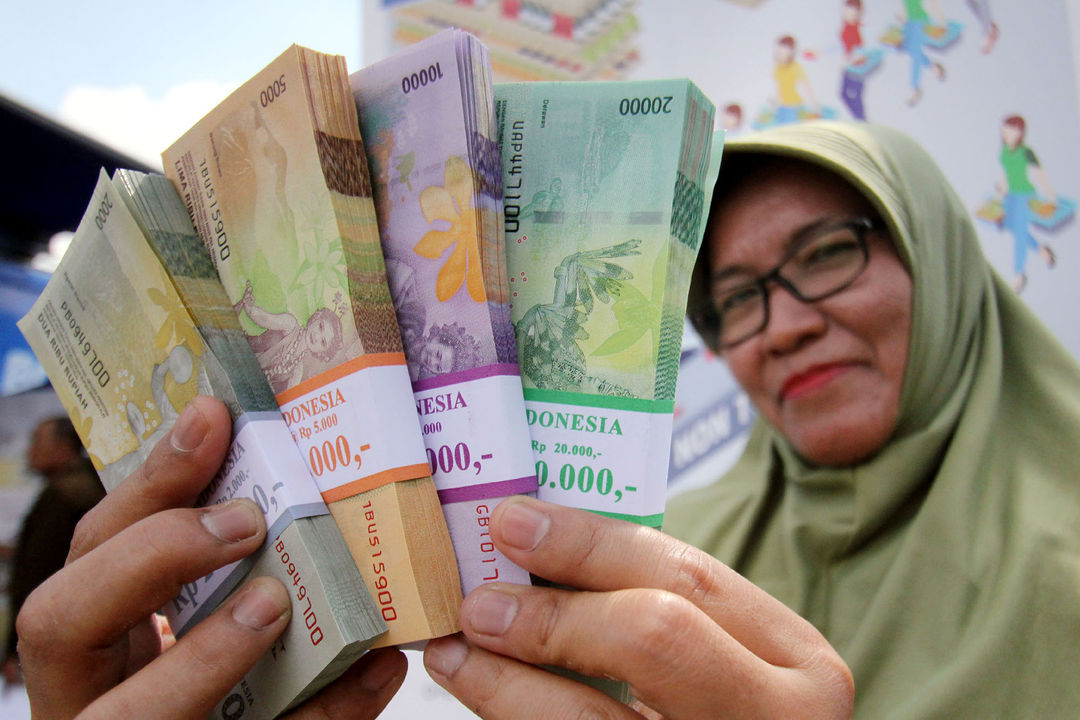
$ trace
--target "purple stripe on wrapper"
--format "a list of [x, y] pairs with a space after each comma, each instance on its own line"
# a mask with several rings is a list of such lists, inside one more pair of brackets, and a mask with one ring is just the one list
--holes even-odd
[[537, 479], [535, 475], [508, 480], [457, 488], [452, 488], [438, 491], [440, 502], [444, 504], [494, 498], [500, 498], [518, 494], [535, 493], [538, 487]]
[[497, 363], [479, 367], [448, 373], [434, 377], [421, 379], [413, 381], [413, 392], [418, 392], [483, 378], [498, 376], [510, 376], [519, 377], [520, 373], [518, 365], [511, 363]]

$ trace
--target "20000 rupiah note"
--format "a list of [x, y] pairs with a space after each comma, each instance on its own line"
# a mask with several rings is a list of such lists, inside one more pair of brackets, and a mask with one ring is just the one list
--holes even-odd
[[461, 595], [450, 539], [424, 453], [398, 328], [388, 290], [361, 138], [343, 59], [293, 46], [218, 106], [163, 154], [165, 169], [186, 204], [293, 434], [391, 630], [380, 644], [409, 643], [456, 631]]
[[688, 79], [613, 83], [523, 83], [494, 86], [504, 186], [504, 207], [511, 287], [511, 305], [541, 498], [657, 527], [663, 516], [674, 395], [689, 278], [701, 240], [714, 175], [709, 174], [714, 107]]
[[[108, 489], [113, 489], [143, 460], [196, 394], [213, 394], [226, 401], [234, 420], [234, 437], [224, 466], [198, 500], [206, 505], [245, 495], [255, 500], [264, 512], [269, 533], [266, 545], [253, 556], [185, 585], [180, 595], [164, 609], [179, 636], [223, 601], [246, 576], [275, 575], [295, 592], [301, 577], [304, 598], [293, 597], [293, 619], [275, 650], [266, 654], [244, 680], [244, 694], [228, 701], [235, 717], [268, 718], [299, 702], [344, 670], [385, 628], [342, 539], [293, 447], [268, 390], [233, 382], [244, 359], [218, 354], [188, 311], [148, 242], [146, 228], [129, 210], [124, 197], [103, 171], [72, 245], [45, 290], [19, 326], [41, 360]], [[184, 211], [173, 193], [173, 210]]]

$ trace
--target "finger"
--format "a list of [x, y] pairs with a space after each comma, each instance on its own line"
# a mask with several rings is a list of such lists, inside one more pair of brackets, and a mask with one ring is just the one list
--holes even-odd
[[352, 720], [369, 720], [378, 716], [390, 701], [405, 679], [408, 663], [403, 653], [395, 648], [389, 647], [370, 651], [350, 667], [340, 678], [284, 718], [288, 720], [324, 720], [328, 718], [348, 717]]
[[35, 679], [42, 707], [82, 707], [124, 677], [128, 632], [178, 594], [180, 586], [257, 550], [265, 538], [265, 520], [256, 505], [245, 498], [203, 509], [176, 509], [158, 513], [131, 526], [51, 577], [29, 596], [17, 621], [22, 662]]
[[139, 717], [149, 720], [182, 719], [203, 720], [266, 651], [285, 627], [290, 616], [290, 600], [285, 586], [275, 578], [263, 577], [252, 581], [214, 613], [179, 640], [174, 647], [137, 673], [96, 700], [78, 717], [90, 720]]
[[152, 514], [168, 508], [190, 506], [220, 467], [231, 438], [231, 426], [227, 410], [222, 402], [216, 398], [201, 396], [190, 402], [168, 434], [159, 441], [143, 464], [90, 511], [78, 525], [71, 546], [68, 562], [74, 561], [123, 529]]
[[573, 718], [640, 719], [641, 715], [595, 689], [512, 658], [502, 656], [471, 645], [458, 635], [431, 640], [424, 650], [424, 664], [430, 676], [475, 713], [486, 720], [500, 720], [512, 718], [527, 718], [538, 720]]
[[482, 586], [467, 597], [462, 608], [462, 628], [469, 641], [485, 649], [530, 663], [566, 667], [586, 675], [624, 679], [631, 684], [634, 696], [671, 718], [700, 718], [714, 715], [788, 717], [814, 699], [832, 697], [817, 686], [828, 679], [804, 668], [792, 669], [770, 665], [740, 644], [688, 599], [660, 589], [632, 589], [604, 593], [580, 592], [500, 583]]
[[665, 590], [688, 600], [752, 652], [773, 665], [794, 667], [808, 661], [825, 640], [815, 628], [774, 598], [704, 552], [653, 529], [535, 500], [519, 495], [502, 501], [492, 514], [490, 535], [507, 558], [533, 573], [554, 582], [585, 590], [608, 591], [629, 588], [651, 588]]

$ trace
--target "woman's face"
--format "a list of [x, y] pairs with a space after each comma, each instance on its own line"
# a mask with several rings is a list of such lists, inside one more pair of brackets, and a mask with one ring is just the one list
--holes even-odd
[[1008, 147], [1013, 148], [1018, 146], [1022, 138], [1022, 130], [1012, 124], [1007, 123], [1003, 123], [1001, 127], [1001, 133], [1003, 141]]
[[322, 312], [308, 322], [306, 329], [306, 338], [308, 350], [313, 353], [325, 353], [333, 346], [335, 337], [335, 328], [333, 322], [329, 319]]
[[[869, 263], [852, 284], [834, 296], [805, 304], [774, 283], [769, 286], [769, 322], [761, 332], [722, 353], [735, 376], [765, 418], [784, 435], [804, 460], [816, 465], [848, 466], [869, 458], [886, 444], [897, 424], [902, 381], [907, 357], [911, 312], [912, 280], [883, 230], [868, 234]], [[758, 276], [778, 265], [799, 231], [818, 225], [874, 215], [868, 202], [843, 180], [824, 170], [802, 163], [783, 163], [757, 169], [722, 200], [707, 235], [711, 273], [736, 269]]]

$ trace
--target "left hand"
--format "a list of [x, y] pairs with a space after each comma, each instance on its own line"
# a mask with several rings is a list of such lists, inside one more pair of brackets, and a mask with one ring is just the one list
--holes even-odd
[[453, 636], [428, 643], [424, 662], [433, 678], [484, 718], [642, 718], [642, 714], [595, 689], [541, 669], [536, 664], [560, 666], [586, 675], [627, 680], [637, 700], [668, 718], [741, 717], [850, 717], [853, 700], [852, 678], [845, 664], [815, 628], [787, 607], [714, 558], [656, 530], [516, 496], [503, 501], [491, 515], [490, 536], [507, 558], [537, 575], [581, 591], [496, 583], [479, 587], [468, 595], [460, 612], [465, 639]]

